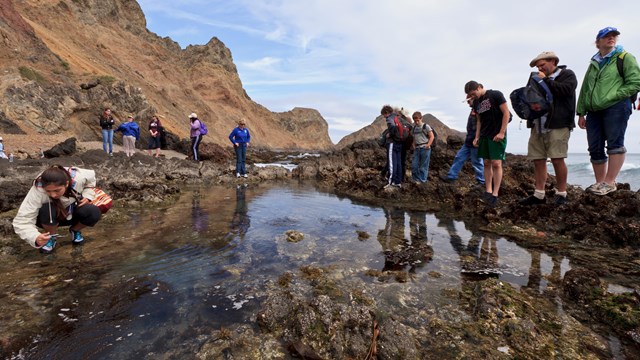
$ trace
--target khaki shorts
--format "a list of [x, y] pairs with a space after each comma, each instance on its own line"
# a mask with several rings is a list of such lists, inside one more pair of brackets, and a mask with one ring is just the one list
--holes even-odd
[[568, 150], [568, 144], [571, 132], [570, 128], [551, 129], [551, 131], [543, 134], [537, 134], [535, 128], [532, 128], [528, 144], [528, 150], [527, 159], [532, 160], [566, 158]]

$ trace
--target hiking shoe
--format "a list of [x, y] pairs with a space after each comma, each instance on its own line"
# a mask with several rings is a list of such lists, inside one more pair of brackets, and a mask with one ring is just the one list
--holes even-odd
[[84, 239], [80, 231], [75, 231], [71, 229], [69, 229], [70, 235], [71, 233], [72, 244], [76, 244], [74, 245], [80, 244], [84, 242]]
[[44, 246], [43, 246], [39, 249], [41, 253], [46, 254], [51, 254], [53, 251], [55, 247], [56, 243], [55, 236], [52, 236]]
[[440, 179], [446, 183], [453, 183], [457, 181], [457, 179], [446, 177], [448, 176], [442, 176]]
[[490, 195], [487, 202], [488, 207], [493, 208], [495, 208], [497, 204], [497, 196]]
[[562, 205], [568, 203], [568, 200], [566, 196], [555, 195], [554, 200], [554, 204], [557, 205]]
[[492, 193], [484, 191], [481, 199], [483, 200], [481, 201], [488, 203], [493, 196]]
[[240, 173], [236, 173], [236, 177], [239, 178], [241, 176]]
[[595, 183], [589, 186], [585, 189], [585, 192], [594, 193], [598, 190], [601, 185], [600, 183]]
[[518, 202], [520, 205], [527, 206], [533, 205], [544, 204], [546, 203], [546, 198], [540, 199], [534, 196], [535, 195], [530, 195], [529, 197], [522, 199], [521, 198]]
[[593, 194], [602, 196], [608, 194], [617, 190], [616, 185], [610, 185], [606, 183], [602, 183], [597, 189], [593, 191]]

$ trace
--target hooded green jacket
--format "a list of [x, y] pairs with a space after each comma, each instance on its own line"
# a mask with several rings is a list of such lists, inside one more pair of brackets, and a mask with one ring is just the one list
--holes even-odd
[[[605, 59], [602, 66], [596, 61], [592, 59], [585, 75], [581, 88], [576, 109], [577, 115], [582, 116], [588, 112], [604, 110], [640, 91], [640, 68], [635, 57], [620, 47], [609, 57]], [[621, 53], [625, 53], [624, 57], [623, 66], [624, 80], [620, 75], [618, 71], [616, 62], [618, 57]]]

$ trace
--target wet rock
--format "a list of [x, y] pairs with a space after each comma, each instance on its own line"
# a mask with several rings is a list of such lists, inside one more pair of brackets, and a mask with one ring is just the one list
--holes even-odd
[[76, 153], [76, 138], [71, 137], [63, 142], [56, 145], [50, 149], [45, 151], [44, 152], [45, 157], [51, 159], [49, 158], [54, 158], [71, 155]]
[[304, 234], [301, 233], [301, 232], [294, 230], [289, 230], [285, 232], [286, 239], [288, 242], [292, 242], [296, 243], [299, 242], [304, 239]]
[[563, 289], [563, 294], [574, 302], [583, 303], [590, 303], [604, 294], [604, 286], [597, 274], [593, 271], [582, 268], [576, 268], [570, 270], [565, 274], [562, 285]]

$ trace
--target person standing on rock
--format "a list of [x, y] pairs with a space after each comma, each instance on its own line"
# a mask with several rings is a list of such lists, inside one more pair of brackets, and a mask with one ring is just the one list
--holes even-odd
[[128, 121], [119, 125], [115, 131], [122, 132], [123, 136], [123, 146], [127, 157], [132, 157], [135, 153], [135, 146], [136, 140], [139, 140], [140, 134], [140, 130], [138, 124], [134, 121], [134, 117], [131, 115], [128, 116]]
[[99, 119], [100, 123], [103, 140], [103, 149], [106, 153], [108, 149], [109, 156], [113, 156], [113, 127], [115, 123], [115, 119], [113, 117], [110, 109], [106, 108], [103, 112]]
[[[95, 172], [91, 170], [72, 167], [68, 168], [57, 165], [48, 168], [37, 177], [22, 203], [13, 222], [14, 231], [22, 239], [45, 254], [51, 253], [55, 247], [58, 235], [58, 226], [70, 226], [69, 230], [72, 244], [81, 244], [85, 241], [80, 231], [87, 226], [92, 227], [101, 219], [101, 212], [99, 208], [91, 203], [95, 196], [94, 188], [96, 183]], [[37, 228], [41, 228], [46, 231], [42, 233]]]
[[5, 154], [4, 149], [3, 139], [4, 138], [0, 137], [0, 158], [4, 159], [8, 159], [7, 155]]
[[473, 145], [478, 148], [478, 156], [484, 159], [485, 190], [484, 199], [491, 208], [496, 206], [503, 173], [502, 163], [505, 159], [505, 154], [507, 141], [506, 132], [510, 117], [510, 114], [505, 97], [500, 91], [494, 90], [485, 90], [482, 85], [475, 81], [470, 81], [466, 83], [464, 88], [466, 95], [474, 100], [473, 107], [477, 115], [477, 127]]
[[633, 103], [630, 97], [640, 91], [640, 69], [635, 57], [624, 50], [622, 46], [617, 44], [619, 32], [615, 27], [606, 27], [597, 32], [595, 44], [598, 51], [592, 58], [583, 80], [577, 105], [578, 125], [581, 129], [586, 129], [589, 153], [595, 176], [595, 183], [586, 188], [586, 191], [598, 195], [604, 195], [616, 191], [616, 179], [624, 163], [627, 150], [624, 144], [625, 134]]
[[148, 129], [150, 136], [148, 147], [148, 153], [151, 157], [152, 153], [152, 150], [155, 149], [155, 157], [158, 158], [160, 157], [161, 141], [161, 136], [160, 129], [162, 126], [160, 121], [158, 115], [154, 115], [150, 121], [148, 127]]
[[251, 138], [249, 130], [246, 127], [246, 122], [243, 118], [238, 122], [238, 126], [233, 129], [229, 136], [229, 138], [234, 147], [236, 155], [236, 177], [247, 177], [246, 168], [246, 149], [250, 142]]
[[538, 75], [549, 88], [553, 96], [553, 100], [551, 110], [540, 118], [527, 121], [527, 125], [531, 130], [528, 146], [528, 158], [534, 162], [535, 191], [529, 197], [519, 200], [519, 204], [529, 206], [527, 205], [545, 204], [545, 185], [547, 177], [547, 159], [550, 158], [555, 171], [556, 181], [556, 190], [553, 202], [558, 206], [567, 202], [567, 181], [568, 171], [565, 161], [568, 151], [568, 145], [571, 132], [575, 126], [575, 119], [577, 79], [573, 71], [562, 65], [558, 67], [559, 59], [554, 52], [548, 51], [541, 53], [532, 60], [529, 65], [538, 69]]
[[400, 134], [399, 123], [396, 123], [396, 120], [399, 116], [390, 105], [384, 105], [381, 110], [381, 115], [385, 117], [388, 131], [388, 135], [390, 142], [387, 148], [387, 153], [389, 168], [388, 175], [389, 173], [388, 183], [384, 188], [395, 187], [401, 187], [403, 177], [401, 161], [402, 159], [401, 152], [402, 154], [403, 141]]
[[475, 177], [478, 184], [485, 185], [483, 163], [483, 159], [478, 156], [478, 148], [474, 146], [473, 142], [475, 138], [477, 123], [476, 113], [473, 109], [473, 99], [469, 98], [468, 97], [467, 102], [471, 108], [467, 123], [467, 134], [464, 142], [461, 148], [457, 153], [455, 157], [448, 173], [442, 180], [448, 183], [453, 183], [458, 179], [458, 175], [467, 159], [470, 159], [473, 168], [475, 173]]
[[189, 115], [190, 123], [190, 132], [191, 146], [191, 150], [193, 154], [193, 161], [200, 161], [199, 152], [199, 147], [203, 136], [200, 131], [201, 127], [201, 122], [198, 117], [196, 113], [192, 113]]
[[428, 171], [431, 153], [431, 146], [434, 140], [434, 135], [430, 126], [423, 123], [423, 118], [421, 112], [414, 112], [412, 116], [414, 123], [412, 130], [413, 145], [414, 151], [412, 163], [412, 180], [418, 184], [426, 183], [428, 180]]

